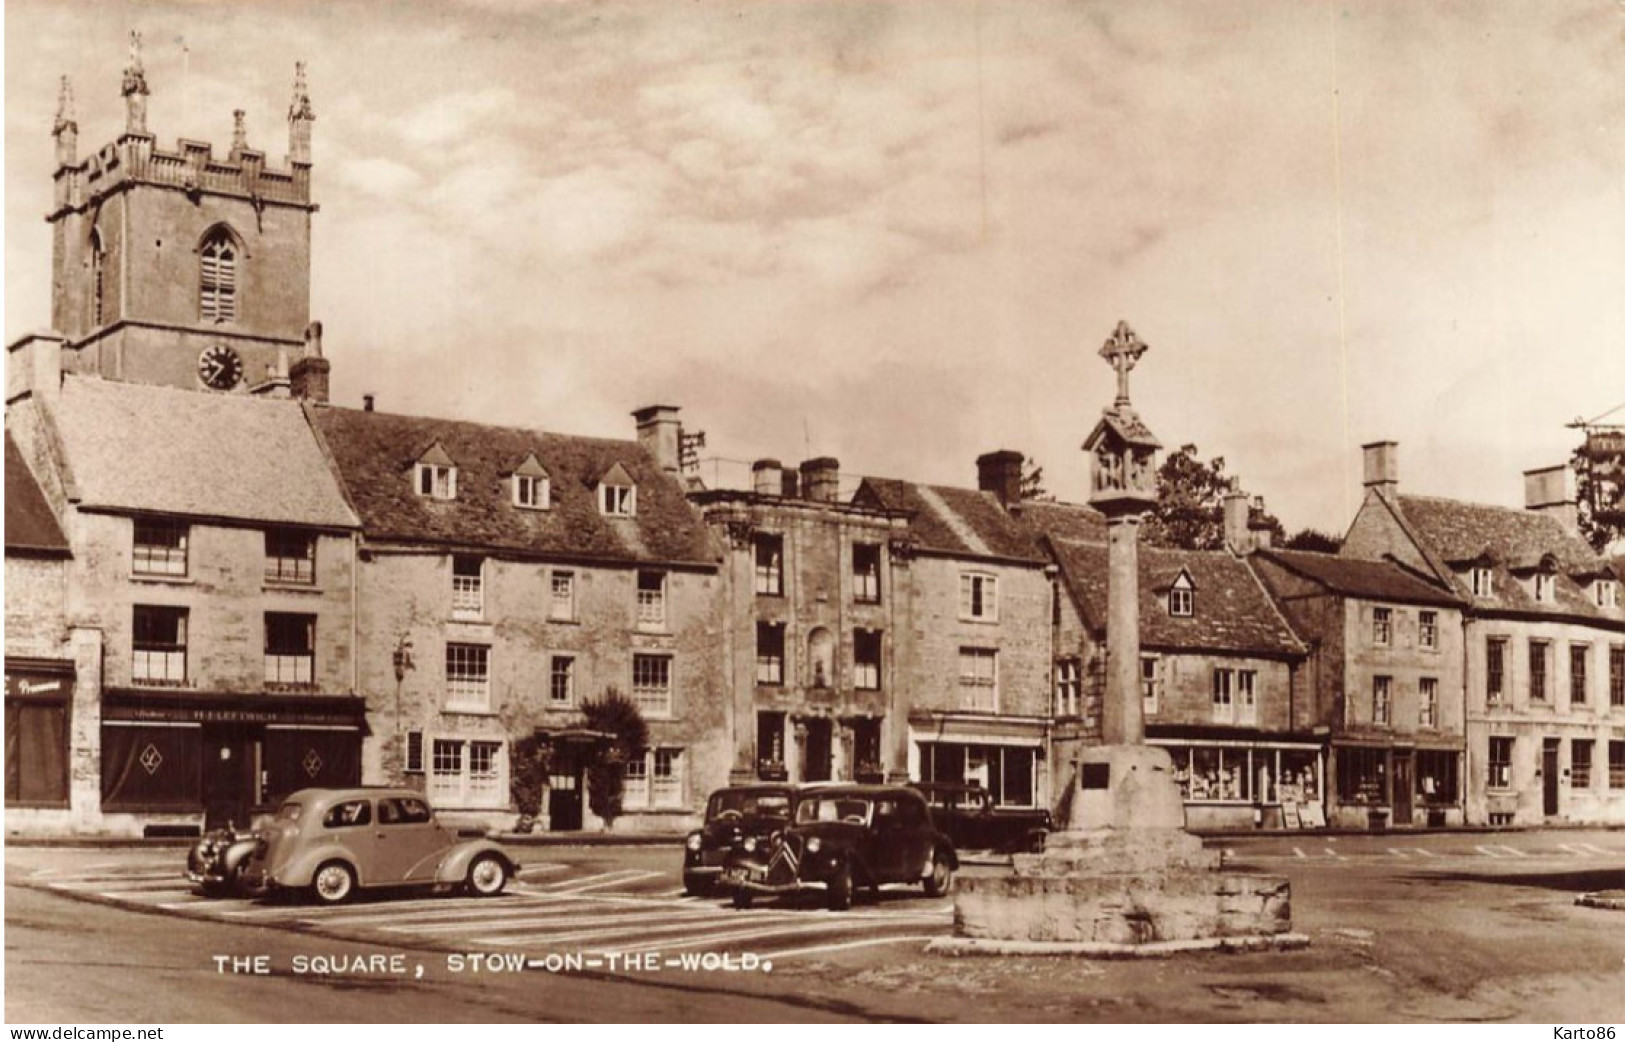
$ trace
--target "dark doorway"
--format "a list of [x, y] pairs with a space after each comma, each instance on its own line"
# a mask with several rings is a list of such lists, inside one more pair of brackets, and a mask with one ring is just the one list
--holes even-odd
[[1412, 768], [1413, 764], [1412, 755], [1409, 751], [1393, 753], [1393, 783], [1392, 804], [1393, 822], [1396, 826], [1412, 824], [1413, 816], [1414, 784]]
[[805, 722], [806, 739], [802, 767], [802, 782], [831, 781], [832, 757], [832, 728], [829, 719], [810, 719]]
[[251, 822], [254, 807], [260, 802], [259, 788], [261, 745], [258, 729], [249, 730], [231, 727], [204, 727], [201, 779], [202, 797], [205, 813], [205, 830], [231, 826], [247, 827]]
[[1543, 740], [1542, 756], [1543, 810], [1545, 817], [1555, 817], [1559, 810], [1558, 790], [1559, 776], [1558, 764], [1560, 739], [1548, 738]]
[[573, 769], [567, 773], [550, 775], [549, 805], [549, 831], [577, 831], [583, 828], [583, 795], [580, 769]]

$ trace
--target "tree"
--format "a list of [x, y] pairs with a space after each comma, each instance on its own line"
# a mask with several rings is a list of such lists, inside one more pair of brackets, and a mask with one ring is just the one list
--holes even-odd
[[1335, 554], [1341, 549], [1341, 538], [1313, 528], [1305, 528], [1288, 538], [1281, 544], [1284, 549], [1302, 551]]
[[609, 687], [600, 698], [584, 702], [581, 708], [586, 728], [611, 736], [596, 748], [587, 768], [590, 810], [610, 828], [622, 812], [625, 764], [642, 755], [649, 742], [648, 728], [637, 705], [614, 687]]
[[510, 794], [520, 815], [517, 831], [523, 833], [531, 832], [541, 812], [542, 801], [548, 789], [552, 765], [552, 746], [546, 737], [538, 735], [534, 731], [514, 741], [512, 748]]
[[1020, 487], [1020, 498], [1024, 501], [1034, 500], [1045, 501], [1053, 501], [1054, 497], [1045, 489], [1043, 467], [1031, 457], [1024, 457]]
[[[1159, 501], [1142, 528], [1142, 536], [1149, 545], [1197, 550], [1217, 550], [1225, 547], [1223, 500], [1230, 487], [1223, 456], [1204, 463], [1199, 457], [1197, 445], [1187, 444], [1167, 455], [1157, 471]], [[1262, 521], [1272, 533], [1272, 543], [1285, 537], [1284, 529], [1274, 515], [1254, 510], [1254, 523]]]

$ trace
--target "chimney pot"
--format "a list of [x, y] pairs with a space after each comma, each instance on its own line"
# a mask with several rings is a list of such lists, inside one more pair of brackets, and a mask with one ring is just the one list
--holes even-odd
[[1252, 535], [1249, 524], [1251, 513], [1250, 496], [1240, 489], [1239, 479], [1233, 477], [1228, 491], [1223, 494], [1222, 503], [1225, 544], [1236, 554], [1246, 554], [1253, 548]]
[[1390, 494], [1397, 493], [1398, 476], [1397, 442], [1391, 441], [1379, 441], [1362, 446], [1364, 457], [1364, 487], [1380, 489]]
[[839, 498], [839, 464], [837, 459], [830, 457], [821, 457], [801, 463], [800, 470], [802, 495], [808, 500], [827, 503], [837, 503]]
[[978, 471], [978, 487], [981, 491], [993, 493], [1005, 507], [1014, 507], [1021, 502], [1022, 467], [1025, 457], [1023, 453], [1013, 450], [999, 450], [981, 455], [976, 460]]
[[375, 405], [375, 394], [368, 393], [363, 395], [363, 408], [365, 412], [373, 412]]
[[776, 496], [784, 495], [784, 473], [782, 463], [775, 459], [758, 459], [752, 466], [753, 491], [759, 495]]

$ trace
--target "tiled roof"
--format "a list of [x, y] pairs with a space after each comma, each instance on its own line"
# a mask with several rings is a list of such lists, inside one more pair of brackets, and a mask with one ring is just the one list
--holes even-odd
[[1022, 521], [1041, 535], [1049, 538], [1091, 542], [1104, 542], [1107, 538], [1105, 517], [1091, 506], [1036, 500], [1027, 500], [1020, 505], [1018, 516]]
[[[460, 421], [325, 407], [314, 410], [316, 421], [369, 539], [446, 545], [521, 553], [598, 559], [715, 565], [717, 557], [698, 513], [690, 506], [675, 478], [661, 471], [637, 442], [560, 435]], [[437, 500], [415, 494], [412, 465], [437, 443], [457, 468], [456, 500]], [[510, 477], [533, 454], [552, 482], [550, 510], [531, 510], [513, 505]], [[618, 465], [637, 485], [635, 518], [607, 518], [599, 511], [597, 484]]]
[[5, 436], [4, 475], [5, 504], [4, 511], [5, 545], [7, 550], [33, 551], [37, 553], [68, 554], [68, 545], [56, 517], [8, 431]]
[[[1598, 556], [1577, 533], [1567, 529], [1557, 518], [1537, 512], [1430, 497], [1400, 495], [1396, 500], [1406, 522], [1436, 558], [1459, 566], [1467, 562], [1488, 561], [1493, 571], [1493, 596], [1471, 598], [1477, 606], [1532, 613], [1605, 617], [1573, 574], [1595, 573], [1599, 565]], [[1535, 566], [1549, 553], [1556, 563], [1555, 596], [1551, 601], [1537, 602], [1523, 584], [1528, 574], [1524, 569]], [[1453, 569], [1453, 580], [1463, 597], [1472, 597], [1465, 571]]]
[[951, 487], [925, 485], [893, 479], [865, 478], [854, 498], [855, 504], [911, 514], [908, 528], [920, 551], [959, 556], [1044, 561], [1045, 556], [1032, 531], [1009, 513], [992, 493]]
[[1260, 555], [1276, 562], [1287, 569], [1319, 583], [1334, 592], [1360, 598], [1452, 607], [1461, 606], [1461, 598], [1391, 561], [1367, 561], [1321, 553], [1268, 549], [1259, 551]]
[[74, 478], [80, 507], [344, 528], [357, 526], [299, 403], [108, 381], [92, 377], [66, 377], [55, 410], [64, 456]]
[[[1141, 547], [1137, 550], [1140, 578], [1140, 639], [1143, 647], [1156, 650], [1225, 652], [1271, 656], [1298, 656], [1305, 650], [1243, 560], [1225, 551], [1191, 551]], [[1107, 615], [1108, 548], [1104, 543], [1056, 539], [1050, 540], [1065, 581], [1087, 625], [1096, 630], [1104, 629]], [[1189, 574], [1195, 588], [1193, 614], [1187, 618], [1169, 615], [1166, 593], [1182, 570]]]

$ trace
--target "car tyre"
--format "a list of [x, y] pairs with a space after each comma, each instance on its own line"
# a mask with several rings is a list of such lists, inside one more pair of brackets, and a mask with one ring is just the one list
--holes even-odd
[[734, 890], [732, 896], [732, 904], [735, 909], [749, 909], [752, 905], [754, 895], [748, 890], [741, 887]]
[[927, 897], [942, 897], [951, 891], [954, 879], [954, 870], [948, 859], [944, 857], [940, 850], [933, 853], [931, 873], [922, 881]]
[[850, 866], [843, 864], [828, 883], [827, 898], [828, 908], [832, 911], [843, 911], [850, 908], [853, 900], [853, 881]]
[[354, 871], [349, 865], [341, 861], [330, 861], [321, 865], [314, 875], [311, 890], [317, 900], [323, 904], [336, 905], [348, 900], [353, 894], [356, 888], [356, 879]]
[[502, 859], [494, 854], [487, 853], [477, 856], [469, 866], [466, 882], [467, 891], [474, 897], [493, 897], [502, 893], [508, 880], [508, 867]]
[[202, 885], [202, 890], [206, 896], [214, 898], [224, 898], [236, 896], [241, 892], [241, 864], [226, 871], [220, 879], [206, 880]]

